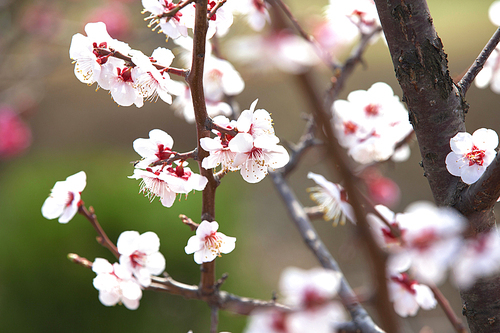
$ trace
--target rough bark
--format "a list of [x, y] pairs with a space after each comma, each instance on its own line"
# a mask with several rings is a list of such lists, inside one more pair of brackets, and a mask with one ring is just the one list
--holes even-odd
[[[443, 45], [434, 28], [427, 4], [425, 0], [406, 1], [402, 0], [375, 0], [382, 25], [388, 44], [396, 75], [404, 95], [403, 99], [408, 106], [410, 121], [414, 127], [422, 158], [422, 166], [436, 203], [442, 206], [454, 206], [470, 219], [473, 233], [488, 231], [495, 223], [492, 207], [483, 207], [478, 210], [463, 204], [462, 193], [466, 187], [459, 178], [451, 175], [446, 169], [445, 158], [450, 151], [449, 140], [458, 132], [465, 131], [465, 115], [468, 109], [468, 105], [450, 77], [448, 70], [447, 57], [443, 50]], [[468, 324], [472, 333], [500, 332], [500, 278], [496, 276], [489, 279], [480, 280], [468, 291], [461, 290], [461, 294], [464, 304], [463, 314], [467, 317]], [[496, 187], [496, 184], [482, 184], [488, 194], [487, 188]], [[467, 202], [473, 204], [473, 199]]]

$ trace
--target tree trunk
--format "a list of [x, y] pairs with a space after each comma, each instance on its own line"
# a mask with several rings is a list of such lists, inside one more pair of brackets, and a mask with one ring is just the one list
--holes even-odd
[[[465, 207], [456, 204], [461, 200], [462, 191], [468, 187], [457, 177], [453, 176], [446, 170], [445, 157], [451, 151], [449, 141], [456, 133], [465, 131], [465, 115], [468, 109], [468, 105], [452, 80], [448, 72], [447, 57], [443, 50], [443, 46], [434, 28], [427, 4], [425, 0], [403, 1], [405, 0], [375, 0], [382, 26], [386, 37], [397, 78], [404, 94], [403, 100], [408, 106], [410, 119], [416, 134], [422, 158], [422, 166], [437, 205], [444, 206], [455, 206], [468, 217], [475, 233], [489, 230], [496, 223], [491, 207], [477, 211], [472, 207]], [[482, 279], [469, 290], [461, 291], [463, 302], [463, 314], [466, 315], [471, 333], [500, 332], [500, 277], [496, 276], [488, 279]]]

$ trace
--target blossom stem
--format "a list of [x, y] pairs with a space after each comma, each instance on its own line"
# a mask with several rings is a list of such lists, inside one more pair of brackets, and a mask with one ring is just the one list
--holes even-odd
[[67, 255], [68, 259], [74, 263], [79, 264], [79, 265], [87, 268], [92, 269], [93, 263], [87, 259], [76, 254], [72, 253], [71, 253]]
[[[131, 68], [137, 66], [133, 63], [132, 58], [117, 51], [111, 51], [106, 49], [100, 48], [94, 48], [98, 53], [99, 55], [106, 56], [110, 56], [126, 61]], [[156, 67], [158, 70], [163, 71], [186, 78], [189, 73], [189, 70], [162, 66], [153, 62], [152, 65]]]
[[179, 217], [184, 224], [190, 227], [191, 231], [196, 231], [197, 227], [198, 229], [199, 224], [196, 223], [191, 219], [185, 215], [184, 214], [180, 214]]
[[172, 164], [172, 162], [177, 161], [179, 160], [184, 161], [190, 158], [197, 160], [198, 156], [198, 151], [196, 147], [194, 150], [184, 153], [179, 153], [175, 152], [174, 156], [170, 157], [167, 159], [157, 161], [151, 164], [151, 166], [166, 165]]
[[175, 7], [168, 11], [167, 11], [162, 14], [157, 17], [159, 18], [168, 17], [172, 17], [180, 10], [185, 7], [189, 4], [193, 2], [195, 2], [195, 0], [186, 0], [182, 2], [179, 2]]
[[221, 126], [213, 122], [213, 121], [209, 116], [206, 121], [205, 126], [207, 130], [216, 130], [220, 132], [221, 133], [227, 134], [234, 137], [234, 135], [235, 137], [238, 133], [237, 129], [228, 129]]
[[486, 45], [466, 73], [460, 80], [457, 85], [463, 97], [465, 95], [476, 76], [482, 70], [485, 63], [489, 57], [500, 41], [500, 26], [492, 36]]
[[450, 306], [449, 302], [439, 289], [435, 286], [429, 286], [432, 291], [434, 296], [445, 313], [446, 316], [449, 320], [453, 326], [457, 333], [468, 333], [464, 325], [460, 319], [456, 315]]
[[109, 249], [116, 258], [119, 258], [120, 255], [117, 248], [114, 244], [108, 237], [100, 225], [98, 221], [94, 210], [92, 206], [87, 210], [83, 203], [79, 207], [78, 212], [87, 218], [96, 231], [98, 235], [97, 240], [101, 245]]

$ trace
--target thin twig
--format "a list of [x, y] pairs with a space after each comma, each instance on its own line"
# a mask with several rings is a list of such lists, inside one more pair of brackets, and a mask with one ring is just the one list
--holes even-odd
[[164, 14], [159, 15], [158, 18], [169, 17], [171, 18], [172, 17], [180, 10], [185, 7], [189, 4], [196, 1], [192, 0], [185, 0], [184, 2], [180, 2], [172, 9], [163, 13]]
[[190, 227], [191, 231], [196, 231], [199, 225], [199, 224], [196, 223], [191, 219], [185, 215], [184, 214], [180, 214], [179, 217], [184, 224]]
[[[299, 232], [310, 249], [323, 267], [329, 269], [342, 273], [337, 263], [321, 240], [300, 203], [280, 172], [271, 172], [270, 174], [276, 188], [284, 201], [289, 213]], [[341, 284], [339, 294], [344, 305], [350, 313], [353, 320], [356, 324], [358, 329], [365, 333], [371, 332], [376, 333], [384, 332], [378, 328], [358, 301], [355, 294], [344, 276], [342, 274]]]
[[94, 210], [92, 206], [87, 210], [83, 203], [79, 207], [78, 212], [87, 218], [96, 231], [98, 235], [97, 240], [101, 245], [109, 249], [113, 254], [117, 258], [121, 257], [115, 245], [108, 237], [100, 225], [98, 221]]
[[458, 83], [457, 86], [463, 97], [465, 95], [473, 81], [477, 75], [482, 69], [485, 63], [489, 57], [500, 41], [500, 26], [495, 32], [467, 72]]
[[460, 319], [456, 315], [450, 305], [448, 300], [446, 298], [436, 286], [429, 286], [433, 293], [436, 299], [454, 328], [457, 333], [468, 333], [464, 325]]
[[83, 257], [78, 256], [77, 254], [71, 253], [67, 255], [68, 259], [74, 263], [78, 264], [83, 267], [87, 268], [92, 269], [93, 263], [87, 259]]
[[[105, 56], [109, 56], [117, 58], [126, 61], [129, 67], [134, 67], [137, 66], [133, 63], [132, 58], [119, 52], [115, 50], [109, 50], [102, 48], [93, 48], [99, 55]], [[186, 69], [181, 69], [170, 67], [166, 67], [158, 64], [152, 61], [152, 65], [160, 71], [169, 73], [180, 76], [186, 78], [190, 71]]]

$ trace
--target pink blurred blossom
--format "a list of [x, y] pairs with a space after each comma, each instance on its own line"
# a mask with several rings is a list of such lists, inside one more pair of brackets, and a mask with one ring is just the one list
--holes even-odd
[[23, 153], [30, 145], [32, 140], [31, 131], [27, 124], [23, 121], [15, 111], [9, 107], [0, 107], [0, 159], [8, 159]]
[[88, 16], [84, 21], [87, 22], [104, 22], [106, 25], [108, 33], [115, 38], [122, 39], [127, 36], [131, 34], [131, 26], [129, 17], [131, 16], [129, 11], [126, 6], [121, 3], [126, 1], [112, 1], [100, 7], [94, 9]]

